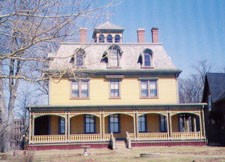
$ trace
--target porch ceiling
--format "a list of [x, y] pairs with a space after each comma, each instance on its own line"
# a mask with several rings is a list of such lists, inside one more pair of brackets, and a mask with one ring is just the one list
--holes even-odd
[[202, 109], [208, 104], [204, 103], [189, 103], [187, 104], [158, 104], [152, 105], [154, 104], [135, 105], [59, 105], [51, 106], [53, 105], [37, 106], [28, 106], [27, 109], [32, 112], [39, 111], [75, 111], [73, 110], [80, 111], [101, 111], [120, 110], [129, 110], [133, 111], [144, 110], [195, 110]]

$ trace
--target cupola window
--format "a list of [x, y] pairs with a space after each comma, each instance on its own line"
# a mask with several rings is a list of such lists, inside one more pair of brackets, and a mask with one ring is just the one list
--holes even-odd
[[107, 41], [108, 43], [112, 43], [112, 35], [108, 35], [107, 37]]
[[115, 43], [120, 43], [120, 35], [116, 35], [115, 38]]
[[102, 33], [99, 37], [99, 43], [104, 43], [104, 39], [105, 39], [103, 34]]

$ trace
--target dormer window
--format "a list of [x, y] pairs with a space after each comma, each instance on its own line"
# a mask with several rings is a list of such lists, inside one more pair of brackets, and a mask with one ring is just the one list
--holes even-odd
[[103, 34], [102, 33], [99, 37], [99, 43], [104, 43], [104, 40], [105, 38]]
[[145, 51], [144, 49], [144, 65], [145, 67], [149, 67], [152, 66], [152, 51], [150, 49], [146, 49]]
[[152, 50], [148, 49], [146, 49], [141, 53], [139, 54], [141, 55], [139, 55], [137, 63], [140, 63], [142, 69], [143, 68], [153, 68], [153, 54]]
[[113, 45], [109, 48], [108, 63], [108, 67], [111, 68], [118, 68], [120, 65], [120, 58], [122, 53], [120, 47], [117, 45]]
[[120, 35], [116, 35], [115, 38], [115, 43], [120, 43]]
[[112, 35], [108, 35], [107, 37], [107, 41], [108, 43], [112, 43]]
[[84, 66], [84, 62], [85, 52], [83, 49], [79, 49], [70, 60], [70, 63], [73, 63], [73, 66], [79, 67], [83, 67]]

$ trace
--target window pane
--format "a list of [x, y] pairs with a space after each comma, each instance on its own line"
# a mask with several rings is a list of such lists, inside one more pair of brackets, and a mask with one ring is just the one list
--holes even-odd
[[141, 96], [143, 97], [147, 97], [148, 95], [148, 82], [146, 81], [141, 81]]
[[144, 56], [145, 66], [150, 66], [150, 54], [145, 54]]
[[109, 133], [114, 132], [118, 133], [119, 131], [119, 115], [117, 114], [112, 114], [114, 115], [110, 115], [109, 118]]
[[85, 115], [85, 132], [88, 133], [95, 133], [95, 128], [94, 130], [95, 126], [95, 117], [92, 115]]
[[72, 83], [72, 87], [73, 91], [74, 89], [78, 89], [78, 82], [74, 81]]
[[139, 132], [146, 132], [146, 116], [144, 115], [140, 116], [139, 116], [138, 120]]
[[104, 43], [104, 35], [100, 35], [99, 37], [99, 41], [100, 43]]
[[77, 90], [73, 90], [72, 93], [72, 97], [79, 97], [79, 91]]
[[157, 96], [157, 86], [156, 81], [151, 80], [150, 83], [150, 96], [153, 97]]
[[119, 97], [119, 81], [115, 80], [111, 80], [113, 81], [110, 81], [110, 96], [113, 97]]
[[76, 59], [76, 64], [78, 67], [83, 65], [83, 55], [81, 54], [77, 54]]

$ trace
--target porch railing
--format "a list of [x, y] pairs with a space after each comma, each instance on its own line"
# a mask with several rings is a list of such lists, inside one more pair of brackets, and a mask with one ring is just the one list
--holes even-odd
[[35, 135], [32, 140], [32, 142], [39, 143], [43, 143], [43, 142], [47, 143], [58, 142], [64, 142], [66, 140], [65, 135]]
[[101, 140], [100, 135], [101, 134], [72, 134], [70, 135], [69, 136], [69, 141], [97, 141]]
[[104, 139], [102, 140], [106, 141], [109, 141], [111, 137], [111, 134], [110, 133], [106, 133], [105, 135], [104, 133]]
[[[63, 135], [37, 135], [33, 136], [30, 142], [33, 143], [54, 143], [61, 142], [86, 141], [110, 141], [112, 137], [112, 134], [106, 133], [103, 138], [102, 138], [100, 134], [72, 134], [67, 136]], [[171, 137], [169, 137], [167, 132], [150, 132], [152, 133], [146, 132], [148, 133], [138, 133], [137, 138], [137, 140], [158, 140], [177, 139], [183, 140], [188, 139], [201, 139], [205, 137], [202, 137], [200, 132], [173, 132], [171, 133]], [[135, 140], [135, 134], [133, 133], [128, 133], [128, 131], [126, 136], [129, 137], [130, 140]]]
[[168, 133], [167, 132], [165, 133], [152, 132], [150, 133], [138, 133], [138, 139], [145, 139], [156, 140], [167, 139], [168, 137]]
[[173, 132], [171, 138], [176, 139], [200, 139], [201, 137], [201, 133], [199, 132]]

